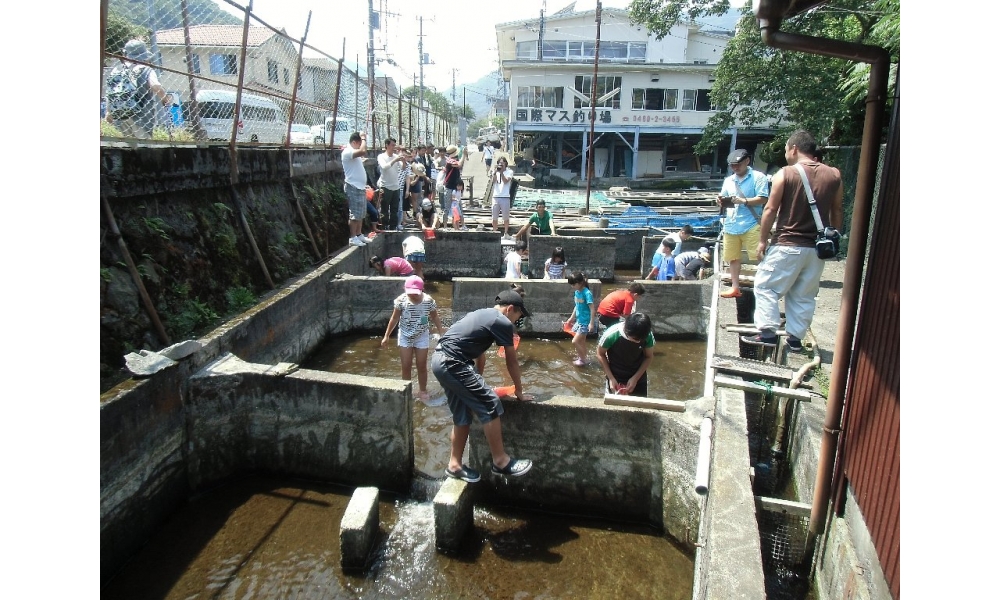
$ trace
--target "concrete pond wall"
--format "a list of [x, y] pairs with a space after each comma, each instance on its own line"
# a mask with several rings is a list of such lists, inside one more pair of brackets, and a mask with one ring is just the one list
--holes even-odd
[[[246, 472], [296, 475], [348, 485], [369, 486], [405, 493], [413, 476], [412, 384], [399, 380], [301, 370], [295, 365], [328, 336], [359, 330], [383, 330], [390, 314], [387, 299], [397, 295], [403, 278], [375, 277], [366, 260], [374, 252], [394, 249], [396, 239], [388, 235], [367, 247], [349, 249], [203, 338], [200, 350], [146, 379], [129, 381], [101, 397], [101, 580], [109, 579], [189, 495]], [[559, 397], [537, 404], [506, 403], [505, 432], [515, 443], [511, 451], [527, 450], [547, 474], [521, 487], [498, 488], [495, 501], [531, 507], [655, 524], [692, 551], [700, 514], [699, 500], [693, 489], [699, 420], [706, 409], [698, 402], [689, 414], [604, 406], [601, 399]], [[556, 315], [571, 306], [571, 293], [564, 282], [524, 280], [529, 305], [536, 311], [532, 331], [560, 331], [561, 323]], [[497, 279], [459, 277], [453, 281], [455, 315], [492, 304], [492, 298], [511, 282]], [[684, 335], [704, 335], [703, 303], [710, 286], [655, 283], [648, 288], [695, 303], [687, 317], [654, 317], [654, 322], [688, 322], [696, 326]], [[469, 255], [500, 245], [482, 232], [455, 232]], [[482, 435], [473, 434], [469, 447], [474, 461], [486, 457]]]

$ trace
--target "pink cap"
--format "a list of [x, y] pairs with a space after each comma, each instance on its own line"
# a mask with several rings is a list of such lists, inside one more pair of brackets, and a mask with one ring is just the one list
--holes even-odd
[[419, 276], [415, 275], [411, 275], [405, 280], [404, 289], [407, 293], [412, 292], [422, 292], [424, 287], [423, 280]]

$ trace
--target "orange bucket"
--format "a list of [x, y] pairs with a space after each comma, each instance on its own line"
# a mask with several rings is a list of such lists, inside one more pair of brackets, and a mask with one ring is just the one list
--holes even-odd
[[516, 388], [513, 384], [508, 386], [498, 386], [494, 387], [495, 393], [500, 397], [514, 397], [516, 393]]
[[432, 240], [436, 239], [436, 236], [434, 230], [430, 228], [425, 228], [424, 231], [425, 239], [428, 240]]
[[[505, 348], [502, 346], [497, 349], [497, 356], [504, 358], [505, 356]], [[520, 338], [518, 334], [514, 334], [513, 341], [514, 339], [514, 346], [515, 350], [517, 349], [519, 344]]]
[[573, 326], [566, 323], [564, 323], [563, 326], [563, 331], [572, 336], [575, 336], [575, 333], [573, 331]]

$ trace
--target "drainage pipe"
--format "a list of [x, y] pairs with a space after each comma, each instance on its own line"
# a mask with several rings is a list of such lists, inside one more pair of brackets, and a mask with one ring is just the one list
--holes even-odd
[[[759, 19], [762, 41], [771, 47], [870, 63], [871, 67], [857, 181], [840, 311], [841, 318], [836, 336], [829, 394], [824, 422], [815, 488], [806, 546], [806, 556], [812, 556], [817, 535], [824, 530], [830, 498], [839, 436], [841, 431], [847, 377], [852, 354], [866, 244], [869, 236], [869, 227], [884, 109], [887, 95], [890, 58], [888, 51], [880, 47], [778, 31], [781, 17], [771, 14]], [[762, 17], [759, 9], [756, 16]]]
[[709, 486], [709, 470], [711, 459], [712, 418], [706, 417], [701, 422], [699, 450], [695, 480], [695, 489], [696, 493], [703, 495], [707, 494]]

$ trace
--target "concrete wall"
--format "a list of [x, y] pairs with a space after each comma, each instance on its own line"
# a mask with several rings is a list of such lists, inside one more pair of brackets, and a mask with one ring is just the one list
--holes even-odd
[[[500, 232], [474, 231], [457, 231], [449, 229], [439, 229], [435, 231], [436, 240], [425, 240], [426, 262], [424, 266], [425, 277], [432, 279], [448, 279], [456, 277], [501, 277], [503, 273], [503, 256], [500, 242], [501, 236]], [[369, 256], [373, 253], [383, 258], [394, 256], [402, 256], [402, 240], [411, 235], [423, 237], [423, 233], [407, 232], [386, 232], [376, 237], [365, 249]]]
[[286, 367], [252, 364], [227, 355], [192, 377], [185, 415], [189, 437], [188, 472], [192, 489], [200, 489], [240, 472], [270, 472], [355, 485], [369, 485], [403, 492], [408, 488], [413, 459], [413, 400], [409, 383], [395, 380], [306, 370], [288, 373]]
[[593, 237], [553, 235], [554, 236], [532, 235], [529, 241], [529, 255], [528, 266], [530, 279], [542, 279], [544, 275], [544, 262], [550, 258], [555, 247], [563, 247], [566, 259], [570, 272], [582, 272], [588, 279], [613, 280], [616, 260], [616, 243], [614, 237]]
[[[519, 280], [458, 278], [453, 280], [453, 319], [457, 321], [471, 311], [486, 307], [493, 307], [496, 294], [510, 288], [511, 283], [517, 283], [525, 289], [525, 306], [532, 315], [527, 318], [520, 332], [525, 333], [553, 333], [562, 331], [562, 322], [569, 318], [574, 305], [573, 298], [573, 289], [563, 280]], [[601, 281], [591, 279], [588, 283], [597, 303], [601, 295]]]
[[[101, 190], [110, 198], [125, 198], [213, 188], [227, 188], [230, 183], [230, 159], [227, 147], [217, 145], [198, 147], [143, 147], [141, 153], [127, 147], [101, 146]], [[241, 150], [237, 155], [241, 185], [279, 181], [294, 176], [329, 172], [342, 174], [342, 167], [330, 151], [270, 148], [256, 148], [251, 151]]]
[[[483, 476], [479, 498], [483, 502], [571, 512], [620, 520], [645, 522], [662, 527], [691, 552], [700, 514], [700, 501], [694, 491], [694, 475], [699, 442], [697, 427], [684, 414], [634, 408], [605, 406], [602, 399], [558, 396], [541, 403], [504, 402], [503, 431], [506, 450], [513, 456], [533, 459], [534, 467], [530, 475], [519, 479]], [[484, 473], [490, 472], [491, 456], [480, 426], [474, 425], [470, 438], [470, 465]]]
[[583, 237], [607, 237], [615, 240], [615, 257], [614, 268], [619, 269], [635, 270], [640, 268], [643, 242], [648, 233], [648, 228], [626, 229], [604, 229], [556, 227], [556, 233], [560, 236]]
[[102, 399], [100, 409], [100, 550], [101, 582], [106, 581], [123, 565], [162, 522], [188, 497], [187, 468], [184, 455], [186, 440], [182, 398], [179, 391], [187, 374], [182, 364], [162, 371], [153, 379], [144, 380], [126, 389], [119, 388], [114, 396]]

